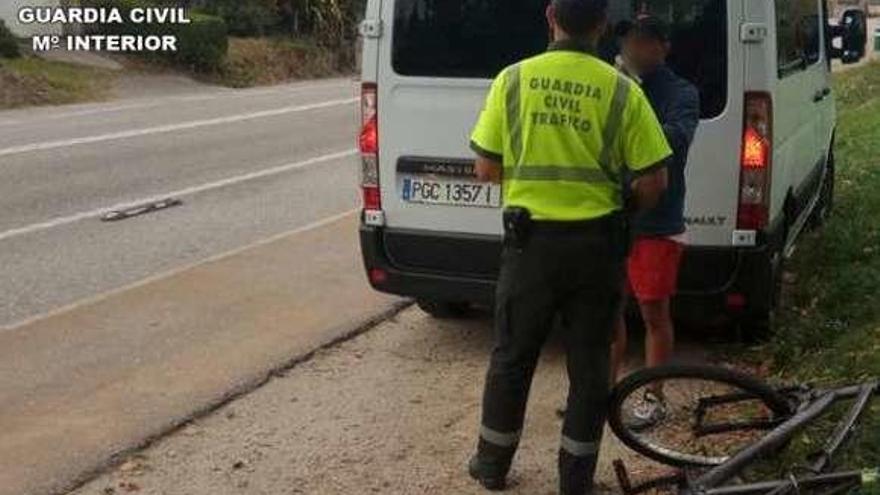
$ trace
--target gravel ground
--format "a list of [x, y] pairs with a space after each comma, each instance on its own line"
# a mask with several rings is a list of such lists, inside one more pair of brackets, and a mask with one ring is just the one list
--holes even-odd
[[[432, 319], [413, 308], [361, 336], [320, 354], [248, 395], [195, 422], [131, 458], [114, 470], [73, 492], [78, 495], [102, 495], [132, 493], [178, 495], [273, 494], [471, 494], [484, 493], [467, 478], [463, 468], [474, 445], [479, 417], [481, 389], [491, 343], [490, 320], [485, 316], [459, 322], [445, 322]], [[562, 352], [558, 343], [549, 344], [535, 380], [523, 444], [512, 474], [512, 494], [556, 494], [555, 457], [561, 424], [555, 413], [566, 388]], [[606, 435], [599, 480], [607, 487], [611, 482], [610, 460], [627, 455], [610, 435]], [[637, 472], [648, 466], [635, 462]]]

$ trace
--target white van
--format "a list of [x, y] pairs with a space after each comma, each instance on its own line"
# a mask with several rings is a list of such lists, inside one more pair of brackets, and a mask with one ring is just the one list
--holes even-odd
[[[611, 20], [617, 23], [644, 9], [667, 20], [673, 26], [671, 68], [700, 88], [702, 119], [692, 148], [687, 172], [689, 241], [676, 300], [678, 313], [705, 318], [732, 312], [745, 327], [763, 332], [774, 307], [783, 258], [808, 222], [820, 223], [831, 207], [834, 181], [833, 147], [836, 117], [830, 70], [832, 57], [851, 64], [865, 56], [866, 22], [863, 12], [848, 11], [837, 27], [830, 26], [826, 0], [611, 0]], [[369, 0], [361, 32], [363, 39], [363, 126], [361, 136], [364, 208], [360, 239], [369, 281], [379, 291], [414, 297], [423, 309], [438, 316], [454, 315], [472, 303], [491, 303], [499, 262], [501, 241], [500, 186], [474, 183], [469, 137], [491, 81], [503, 67], [544, 50], [549, 41], [544, 12], [548, 0]], [[599, 52], [610, 60], [615, 56], [615, 40], [610, 36]]]

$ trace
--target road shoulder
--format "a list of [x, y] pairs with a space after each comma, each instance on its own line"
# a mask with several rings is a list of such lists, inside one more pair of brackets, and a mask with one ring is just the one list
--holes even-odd
[[[124, 494], [133, 491], [146, 495], [185, 493], [189, 495], [274, 494], [449, 494], [478, 495], [486, 493], [466, 476], [465, 465], [474, 448], [479, 421], [482, 387], [492, 342], [491, 319], [485, 315], [462, 321], [440, 321], [412, 308], [350, 341], [323, 351], [246, 396], [193, 423], [129, 458], [124, 464], [75, 491], [72, 495]], [[510, 495], [551, 495], [557, 493], [556, 459], [562, 423], [555, 413], [566, 393], [565, 360], [560, 341], [551, 341], [544, 353], [532, 389], [524, 436], [511, 477]], [[606, 434], [598, 478], [608, 493], [615, 493], [611, 462], [625, 457], [638, 480], [654, 467], [626, 452], [610, 434]]]
[[352, 214], [342, 220], [222, 258], [0, 334], [0, 400], [4, 405], [0, 418], [0, 495], [61, 493], [109, 465], [121, 455], [177, 428], [195, 415], [201, 414], [266, 381], [271, 374], [294, 364], [319, 348], [360, 330], [403, 304], [401, 300], [373, 293], [366, 284], [357, 252], [356, 219]]

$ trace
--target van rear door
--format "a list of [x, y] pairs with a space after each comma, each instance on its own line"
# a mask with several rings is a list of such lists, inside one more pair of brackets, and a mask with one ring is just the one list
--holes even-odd
[[[487, 204], [452, 206], [413, 201], [413, 187], [436, 190], [458, 174], [466, 174], [473, 155], [468, 148], [469, 134], [475, 122], [492, 78], [505, 66], [545, 50], [549, 38], [544, 13], [546, 0], [510, 2], [502, 0], [488, 1], [387, 0], [382, 3], [382, 18], [386, 23], [379, 55], [379, 122], [382, 201], [388, 227], [396, 228], [499, 235], [502, 229], [491, 191]], [[644, 11], [666, 18], [674, 26], [670, 64], [674, 70], [697, 85], [702, 98], [702, 119], [689, 160], [687, 214], [692, 245], [730, 246], [736, 226], [743, 109], [743, 56], [739, 33], [743, 6], [739, 0], [629, 0], [622, 6], [614, 3], [615, 20]]]
[[382, 5], [385, 26], [379, 56], [378, 91], [381, 194], [386, 226], [396, 229], [414, 229], [453, 233], [501, 235], [501, 224], [499, 211], [501, 187], [473, 183], [472, 178], [473, 154], [468, 146], [470, 133], [482, 106], [491, 81], [505, 66], [545, 50], [548, 40], [543, 0], [507, 1], [385, 0]]

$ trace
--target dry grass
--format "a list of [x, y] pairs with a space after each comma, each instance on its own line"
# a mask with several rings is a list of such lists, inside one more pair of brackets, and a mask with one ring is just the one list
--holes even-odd
[[109, 96], [115, 75], [109, 71], [28, 57], [14, 60], [0, 59], [0, 109], [40, 105], [54, 105], [103, 100]]
[[221, 84], [233, 87], [246, 87], [277, 84], [294, 80], [332, 76], [343, 72], [339, 67], [338, 57], [330, 51], [305, 43], [299, 43], [288, 40], [268, 38], [231, 38], [226, 61], [217, 77]]

